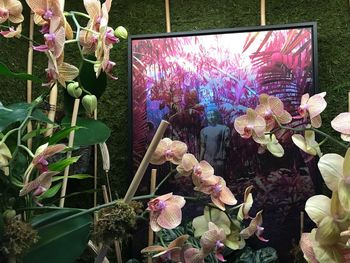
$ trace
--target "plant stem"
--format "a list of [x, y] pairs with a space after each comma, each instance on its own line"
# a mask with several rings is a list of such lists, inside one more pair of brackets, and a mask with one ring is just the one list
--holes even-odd
[[21, 144], [19, 145], [18, 146], [23, 149], [29, 154], [31, 158], [34, 158], [34, 154], [29, 150], [30, 149], [25, 146]]
[[152, 194], [137, 196], [135, 196], [131, 199], [134, 200], [138, 200], [149, 199], [157, 197], [157, 195], [155, 195], [154, 193]]
[[176, 173], [176, 170], [173, 170], [169, 172], [158, 185], [157, 185], [153, 194], [155, 194], [159, 189], [168, 179], [175, 171]]

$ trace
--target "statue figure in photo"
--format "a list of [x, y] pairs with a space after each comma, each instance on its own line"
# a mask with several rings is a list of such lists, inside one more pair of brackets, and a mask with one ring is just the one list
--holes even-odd
[[211, 164], [215, 170], [215, 175], [220, 176], [224, 176], [224, 171], [225, 163], [227, 155], [227, 150], [229, 146], [230, 140], [230, 129], [226, 126], [222, 124], [220, 112], [218, 110], [215, 104], [209, 104], [206, 109], [206, 118], [208, 126], [203, 128], [200, 133], [200, 160], [205, 160]]

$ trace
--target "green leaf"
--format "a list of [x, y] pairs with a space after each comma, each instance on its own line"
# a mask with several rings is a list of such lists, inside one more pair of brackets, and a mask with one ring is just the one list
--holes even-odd
[[49, 189], [44, 193], [40, 196], [39, 195], [38, 199], [41, 200], [45, 199], [50, 198], [56, 195], [56, 194], [60, 189], [62, 185], [62, 183], [59, 183], [55, 185]]
[[78, 161], [80, 157], [81, 156], [75, 156], [77, 157], [72, 157], [65, 159], [59, 161], [51, 164], [49, 164], [48, 169], [51, 171], [59, 171], [59, 172], [63, 170], [63, 169], [69, 165], [70, 165]]
[[38, 129], [32, 131], [28, 133], [22, 137], [22, 141], [27, 141], [29, 139], [37, 136], [44, 133], [49, 130], [52, 129], [51, 126], [50, 128], [46, 128]]
[[[74, 143], [74, 147], [85, 146], [87, 146], [102, 143], [104, 142], [110, 137], [111, 131], [103, 122], [97, 120], [91, 119], [82, 118], [78, 118], [77, 121], [77, 126], [84, 128], [76, 131], [75, 136]], [[66, 127], [70, 127], [70, 121], [68, 118], [64, 118], [62, 122], [62, 125]]]
[[56, 144], [63, 139], [68, 137], [71, 131], [79, 129], [83, 127], [73, 126], [75, 127], [67, 127], [57, 132], [53, 135], [50, 137], [49, 141], [49, 145], [53, 145]]
[[[28, 111], [31, 106], [31, 104], [25, 103], [15, 103], [17, 104], [8, 105], [10, 106], [6, 107], [12, 111], [5, 110], [0, 108], [0, 131], [2, 131], [8, 127], [10, 125], [14, 123], [22, 121], [26, 118]], [[33, 113], [32, 114], [32, 119], [36, 120], [53, 124], [47, 117], [40, 109], [35, 109]]]
[[3, 75], [13, 78], [17, 79], [26, 80], [30, 80], [34, 82], [35, 83], [42, 83], [42, 80], [39, 78], [33, 75], [25, 73], [16, 73], [11, 71], [6, 65], [1, 62], [0, 63], [0, 74]]
[[[68, 179], [83, 179], [92, 178], [94, 177], [88, 174], [74, 174], [76, 175], [72, 175], [68, 176]], [[58, 181], [64, 178], [64, 176], [56, 176], [52, 178], [52, 180], [53, 182]]]
[[86, 247], [89, 238], [90, 228], [92, 221], [92, 217], [87, 214], [56, 224], [51, 224], [74, 214], [81, 212], [81, 210], [75, 209], [68, 209], [64, 208], [57, 211], [46, 213], [35, 217], [32, 222], [33, 227], [38, 230], [39, 240], [23, 258], [23, 263], [51, 262], [49, 263], [68, 263], [75, 262], [78, 257], [82, 254]]

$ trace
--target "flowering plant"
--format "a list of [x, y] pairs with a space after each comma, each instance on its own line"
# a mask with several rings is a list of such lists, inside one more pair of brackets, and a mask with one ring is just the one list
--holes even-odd
[[[282, 102], [279, 98], [265, 94], [260, 95], [259, 100], [260, 104], [254, 109], [248, 109], [246, 114], [235, 119], [234, 127], [242, 138], [251, 138], [260, 145], [259, 152], [268, 151], [276, 157], [282, 157], [285, 151], [279, 141], [280, 131], [287, 130], [292, 132], [291, 138], [295, 145], [303, 151], [312, 158], [319, 155], [318, 167], [326, 185], [332, 192], [331, 198], [324, 195], [316, 195], [308, 199], [305, 205], [305, 211], [317, 226], [309, 233], [303, 233], [300, 241], [300, 245], [305, 258], [308, 262], [347, 262], [350, 257], [349, 237], [350, 225], [349, 215], [350, 207], [350, 190], [349, 186], [350, 166], [350, 150], [348, 144], [341, 141], [319, 130], [322, 123], [321, 114], [327, 106], [325, 99], [326, 92], [312, 95], [303, 94], [296, 116], [292, 116], [285, 110]], [[234, 196], [226, 186], [223, 178], [214, 175], [215, 171], [207, 161], [199, 161], [191, 154], [185, 153], [186, 147], [179, 142], [165, 138], [159, 145], [152, 160], [162, 159], [171, 161], [177, 165], [176, 169], [180, 176], [191, 176], [194, 186], [194, 190], [210, 196], [212, 202], [205, 207], [203, 216], [194, 218], [191, 224], [194, 230], [193, 236], [200, 238], [196, 245], [184, 234], [166, 246], [162, 240], [165, 231], [159, 233], [162, 246], [152, 246], [145, 248], [143, 252], [152, 253], [157, 252], [152, 256], [171, 260], [175, 262], [201, 262], [213, 252], [217, 260], [224, 261], [223, 254], [228, 255], [229, 251], [241, 249], [245, 246], [244, 240], [255, 234], [263, 243], [268, 241], [262, 235], [263, 229], [262, 210], [252, 217], [248, 214], [253, 204], [252, 187], [248, 187], [245, 191], [243, 203], [238, 205]], [[173, 193], [155, 198], [148, 203], [152, 230], [157, 231], [164, 229], [173, 229], [181, 223], [181, 209], [186, 201], [178, 195], [174, 200], [168, 202], [169, 198], [173, 198]], [[332, 127], [341, 134], [341, 140], [349, 142], [350, 127], [349, 122], [350, 113], [341, 113], [330, 122]], [[332, 153], [322, 155], [320, 147], [327, 139], [346, 149], [345, 157]], [[302, 123], [297, 126], [289, 125], [293, 119], [301, 119]], [[315, 134], [325, 139], [320, 143], [317, 142]], [[162, 147], [166, 141], [168, 145], [176, 145], [179, 147]], [[242, 223], [250, 219], [250, 224], [244, 228]], [[237, 205], [227, 209], [226, 205]], [[180, 153], [183, 160], [178, 161]], [[238, 213], [232, 212], [239, 208]], [[171, 159], [176, 156], [176, 161]]]
[[[78, 151], [91, 145], [100, 144], [105, 170], [109, 169], [108, 151], [105, 142], [110, 135], [110, 130], [105, 124], [92, 118], [98, 100], [106, 86], [106, 76], [116, 79], [112, 72], [115, 64], [110, 57], [112, 48], [118, 43], [120, 38], [127, 38], [127, 31], [122, 27], [113, 28], [109, 26], [109, 13], [113, 0], [108, 0], [102, 3], [98, 0], [83, 0], [86, 12], [64, 11], [64, 1], [58, 0], [0, 0], [0, 34], [6, 38], [20, 38], [28, 40], [32, 50], [45, 54], [47, 58], [47, 66], [43, 68], [46, 76], [45, 81], [31, 74], [13, 72], [4, 64], [0, 62], [0, 74], [22, 80], [27, 80], [43, 89], [42, 94], [36, 99], [5, 106], [0, 102], [0, 190], [1, 194], [0, 207], [0, 228], [1, 258], [7, 258], [10, 263], [20, 259], [26, 262], [42, 262], [54, 254], [53, 262], [73, 262], [85, 249], [90, 236], [91, 214], [105, 206], [95, 207], [88, 209], [78, 209], [64, 208], [64, 201], [71, 193], [66, 194], [68, 179], [88, 179], [93, 176], [86, 174], [87, 169], [79, 169], [84, 172], [75, 173], [68, 168], [85, 157]], [[57, 87], [62, 87], [65, 95], [82, 104], [86, 111], [71, 111], [70, 105], [64, 105], [67, 115], [73, 115], [72, 120], [55, 118]], [[27, 4], [32, 12], [32, 21], [39, 27], [40, 39], [36, 39], [23, 35], [22, 28], [25, 18], [22, 13], [23, 9], [22, 4]], [[132, 208], [112, 202], [106, 206], [116, 206], [110, 211], [117, 213], [124, 211], [125, 217], [118, 216], [120, 225], [131, 227], [136, 215]], [[65, 51], [68, 45], [76, 46], [81, 59], [69, 64]], [[103, 226], [100, 222], [98, 230], [104, 235]], [[31, 89], [28, 85], [28, 92], [31, 98]], [[76, 191], [73, 195], [82, 194]], [[118, 228], [116, 232], [122, 236]]]

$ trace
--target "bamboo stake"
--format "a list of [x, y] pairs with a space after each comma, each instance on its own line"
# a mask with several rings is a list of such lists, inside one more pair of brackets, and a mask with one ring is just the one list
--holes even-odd
[[[150, 190], [150, 194], [154, 193], [155, 192], [156, 184], [156, 179], [157, 171], [156, 169], [152, 169], [151, 175]], [[151, 227], [149, 225], [148, 240], [148, 246], [152, 246], [154, 242], [154, 233]], [[148, 258], [148, 263], [152, 263], [152, 258], [150, 255]]]
[[302, 210], [300, 213], [300, 237], [301, 237], [304, 231], [304, 213]]
[[350, 113], [350, 90], [348, 93], [348, 110]]
[[[29, 41], [28, 49], [27, 68], [27, 72], [28, 74], [32, 74], [33, 62], [33, 42]], [[30, 15], [29, 33], [29, 37], [32, 41], [34, 34], [34, 14], [31, 10]], [[27, 103], [31, 103], [32, 101], [32, 82], [31, 80], [27, 80]], [[32, 131], [32, 123], [33, 122], [29, 121], [27, 127], [27, 131], [28, 133]], [[32, 138], [31, 138], [27, 140], [27, 145], [29, 149], [32, 149]]]
[[266, 24], [266, 5], [265, 0], [261, 0], [261, 26], [265, 26]]
[[162, 138], [169, 124], [169, 122], [162, 120], [149, 146], [142, 160], [140, 165], [137, 170], [134, 177], [124, 198], [124, 202], [129, 203], [132, 199], [134, 196], [146, 170], [148, 166], [150, 160], [159, 143], [159, 142]]
[[[115, 240], [114, 242], [116, 253], [117, 261], [118, 263], [122, 263], [122, 256], [119, 242]], [[109, 199], [109, 195], [107, 189], [105, 185], [102, 185], [103, 198], [105, 203], [109, 203], [111, 200]]]
[[[97, 145], [94, 145], [94, 191], [94, 207], [98, 206], [97, 205], [97, 173], [98, 169], [97, 150]], [[96, 110], [94, 112], [94, 119], [97, 120], [97, 107]]]
[[170, 9], [169, 0], [165, 0], [165, 4], [166, 20], [166, 31], [167, 33], [171, 32], [171, 28], [170, 15]]
[[[69, 165], [65, 168], [64, 173], [63, 184], [62, 186], [60, 203], [60, 207], [64, 207], [66, 191], [68, 181], [68, 177], [69, 171], [70, 166]], [[71, 122], [71, 127], [76, 126], [76, 123], [79, 109], [80, 99], [75, 99], [74, 105]], [[74, 130], [70, 132], [69, 136], [68, 147], [73, 147], [75, 132]], [[67, 154], [67, 158], [70, 158], [71, 156], [71, 152], [70, 150]]]

